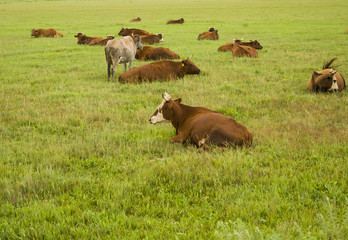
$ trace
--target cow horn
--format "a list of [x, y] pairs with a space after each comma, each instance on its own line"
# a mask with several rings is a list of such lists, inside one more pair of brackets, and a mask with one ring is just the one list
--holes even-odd
[[186, 59], [190, 59], [194, 56], [192, 54], [191, 56]]
[[332, 74], [334, 74], [339, 70], [334, 70], [336, 71], [332, 72]]

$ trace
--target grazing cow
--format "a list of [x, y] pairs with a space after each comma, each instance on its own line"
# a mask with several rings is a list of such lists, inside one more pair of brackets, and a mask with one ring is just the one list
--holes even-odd
[[239, 45], [235, 43], [236, 44], [233, 44], [232, 52], [232, 56], [237, 57], [252, 57], [256, 58], [258, 57], [258, 53], [256, 49], [252, 47]]
[[110, 40], [107, 43], [105, 49], [105, 53], [107, 65], [108, 77], [108, 81], [110, 81], [110, 68], [112, 64], [112, 81], [116, 81], [114, 75], [116, 66], [120, 63], [124, 63], [124, 71], [128, 70], [127, 69], [127, 62], [129, 62], [129, 70], [131, 69], [132, 63], [135, 57], [136, 49], [142, 49], [142, 45], [141, 38], [137, 35], [133, 36], [127, 36], [122, 38]]
[[63, 37], [63, 34], [59, 33], [56, 29], [50, 28], [48, 29], [32, 29], [31, 32], [31, 36], [38, 38], [41, 37]]
[[179, 59], [180, 57], [181, 56], [167, 48], [161, 47], [144, 46], [142, 50], [137, 50], [135, 58], [141, 61], [152, 60], [171, 59]]
[[171, 20], [166, 23], [168, 24], [183, 24], [184, 23], [184, 19], [182, 18], [181, 18], [177, 20]]
[[118, 34], [120, 36], [131, 36], [132, 34], [134, 35], [145, 36], [149, 35], [153, 35], [153, 34], [141, 29], [131, 29], [122, 27], [122, 28]]
[[131, 19], [130, 20], [129, 22], [140, 22], [141, 20], [141, 18], [139, 17]]
[[158, 43], [164, 41], [163, 39], [163, 35], [162, 34], [158, 34], [156, 35], [150, 35], [144, 36], [140, 36], [142, 40], [142, 43], [145, 44], [151, 44]]
[[249, 146], [252, 144], [253, 137], [246, 127], [240, 124], [230, 117], [224, 115], [203, 107], [194, 107], [182, 104], [181, 103], [181, 98], [174, 100], [171, 97], [168, 93], [164, 92], [162, 102], [157, 109], [149, 119], [150, 123], [153, 124], [164, 122], [171, 122], [176, 130], [177, 135], [168, 140], [171, 142], [180, 142], [184, 143], [187, 141], [198, 147], [203, 147], [211, 145], [215, 145], [224, 147]]
[[101, 39], [96, 39], [92, 40], [89, 44], [89, 46], [106, 46], [107, 42], [110, 40], [114, 39], [116, 37], [114, 36], [110, 36], [112, 35], [106, 37], [108, 38], [105, 39], [99, 40]]
[[311, 78], [309, 80], [307, 84], [307, 89], [313, 92], [336, 92], [341, 91], [346, 88], [346, 85], [345, 80], [341, 74], [336, 70], [333, 70], [334, 66], [330, 66], [336, 59], [337, 58], [333, 58], [333, 59], [323, 65], [323, 70], [319, 71], [314, 71]]
[[101, 37], [91, 37], [84, 35], [86, 34], [79, 33], [74, 36], [75, 37], [78, 39], [77, 44], [89, 44], [93, 41], [99, 41], [104, 39]]
[[198, 40], [218, 40], [219, 38], [218, 34], [218, 30], [213, 29], [215, 28], [210, 28], [208, 32], [204, 32], [198, 36]]
[[250, 42], [243, 42], [240, 40], [234, 40], [236, 41], [229, 42], [222, 46], [218, 48], [218, 51], [232, 51], [233, 45], [235, 43], [239, 44], [240, 45], [248, 46], [252, 47], [256, 49], [261, 49], [263, 48], [260, 43], [256, 40], [252, 41], [251, 39]]
[[168, 80], [180, 78], [183, 78], [185, 74], [200, 74], [200, 69], [189, 59], [191, 58], [187, 58], [182, 61], [177, 62], [166, 60], [155, 62], [137, 67], [136, 67], [131, 70], [121, 74], [119, 77], [119, 83], [133, 83], [150, 82], [158, 80]]

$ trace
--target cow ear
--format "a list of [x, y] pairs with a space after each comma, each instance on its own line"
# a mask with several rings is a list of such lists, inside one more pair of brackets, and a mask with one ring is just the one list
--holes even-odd
[[323, 74], [318, 72], [319, 71], [314, 71], [313, 74], [315, 76], [319, 76]]
[[181, 98], [177, 98], [179, 99], [174, 100], [175, 102], [180, 103], [181, 103], [182, 99]]

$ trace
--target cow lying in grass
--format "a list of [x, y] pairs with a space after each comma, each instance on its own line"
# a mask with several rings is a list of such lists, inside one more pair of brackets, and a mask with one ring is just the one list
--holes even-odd
[[155, 62], [137, 67], [136, 67], [131, 70], [121, 74], [119, 77], [119, 83], [133, 83], [150, 82], [158, 80], [170, 80], [179, 78], [183, 78], [187, 74], [200, 74], [200, 69], [189, 59], [191, 58], [187, 58], [182, 61], [178, 62], [166, 60]]
[[140, 22], [141, 20], [141, 18], [139, 17], [131, 19], [130, 20], [129, 22]]
[[181, 18], [177, 20], [170, 20], [166, 23], [169, 24], [183, 24], [184, 23], [184, 19], [182, 18]]
[[256, 49], [252, 47], [247, 46], [239, 45], [235, 43], [236, 44], [233, 44], [232, 52], [232, 56], [235, 57], [247, 57], [256, 58], [258, 57], [258, 53]]
[[84, 35], [86, 34], [81, 33], [77, 33], [74, 37], [78, 39], [77, 44], [89, 44], [93, 41], [94, 42], [103, 40], [103, 38], [101, 37], [91, 37]]
[[122, 28], [118, 34], [120, 36], [131, 36], [132, 34], [135, 35], [144, 36], [153, 35], [153, 34], [141, 29], [131, 29], [122, 27]]
[[336, 70], [333, 69], [334, 67], [330, 65], [337, 59], [333, 57], [333, 59], [323, 65], [323, 70], [319, 71], [313, 71], [312, 76], [309, 80], [307, 84], [307, 89], [313, 92], [336, 92], [341, 91], [346, 88], [346, 85], [345, 80], [341, 74]]
[[31, 36], [38, 38], [45, 37], [63, 37], [63, 34], [59, 33], [56, 29], [50, 28], [48, 29], [32, 29], [31, 32]]
[[218, 40], [219, 38], [218, 34], [218, 30], [213, 29], [215, 28], [210, 28], [208, 32], [204, 32], [198, 36], [198, 40]]
[[106, 39], [97, 39], [91, 40], [91, 43], [90, 41], [89, 46], [106, 46], [107, 42], [110, 40], [114, 39], [115, 37], [110, 35], [109, 37], [108, 35]]
[[211, 145], [215, 145], [225, 147], [230, 146], [234, 147], [239, 146], [250, 146], [252, 143], [253, 137], [246, 127], [229, 117], [206, 108], [200, 107], [192, 107], [187, 105], [181, 104], [181, 98], [173, 100], [169, 94], [165, 92], [162, 96], [163, 100], [157, 109], [149, 119], [150, 123], [153, 124], [164, 122], [171, 122], [175, 129], [177, 135], [171, 138], [169, 142], [180, 142], [184, 143], [188, 141], [198, 147], [203, 147]]
[[259, 50], [263, 48], [260, 43], [256, 40], [252, 41], [251, 39], [249, 42], [243, 42], [240, 40], [234, 40], [236, 41], [229, 42], [224, 45], [219, 47], [218, 50], [219, 51], [232, 51], [233, 45], [235, 43], [240, 45], [252, 47]]
[[167, 48], [161, 47], [143, 46], [143, 48], [142, 50], [138, 49], [137, 50], [135, 58], [141, 61], [152, 60], [171, 59], [179, 59], [180, 57], [181, 56]]

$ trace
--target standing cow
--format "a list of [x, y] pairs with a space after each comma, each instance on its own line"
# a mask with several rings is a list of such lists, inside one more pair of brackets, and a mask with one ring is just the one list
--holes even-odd
[[107, 43], [105, 50], [106, 61], [107, 63], [108, 81], [110, 81], [110, 68], [112, 64], [112, 81], [115, 81], [115, 77], [114, 75], [116, 67], [120, 63], [124, 63], [124, 71], [126, 72], [127, 68], [127, 64], [129, 61], [129, 70], [131, 69], [132, 63], [135, 57], [136, 53], [136, 49], [142, 49], [143, 47], [141, 40], [141, 38], [137, 35], [133, 36], [127, 36], [122, 38], [110, 40]]

